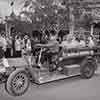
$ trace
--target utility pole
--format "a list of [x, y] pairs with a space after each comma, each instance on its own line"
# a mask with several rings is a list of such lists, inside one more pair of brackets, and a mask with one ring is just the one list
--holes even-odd
[[71, 7], [70, 5], [69, 10], [70, 16], [69, 14], [70, 20], [70, 34], [74, 34], [74, 21], [75, 19], [73, 14], [73, 10], [74, 10], [72, 6]]
[[75, 19], [75, 18], [73, 14], [74, 9], [72, 3], [72, 1], [70, 0], [68, 1], [69, 5], [69, 14], [70, 24], [69, 28], [70, 32], [70, 34], [74, 34], [74, 30], [75, 24], [74, 25]]

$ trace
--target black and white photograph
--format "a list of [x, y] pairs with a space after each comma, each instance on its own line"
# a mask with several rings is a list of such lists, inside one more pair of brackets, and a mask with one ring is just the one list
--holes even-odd
[[100, 100], [100, 0], [0, 0], [0, 100]]

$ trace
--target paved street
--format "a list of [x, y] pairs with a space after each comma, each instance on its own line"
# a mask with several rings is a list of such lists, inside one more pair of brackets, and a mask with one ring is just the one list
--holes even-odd
[[92, 79], [86, 80], [88, 79], [82, 79], [79, 77], [75, 77], [67, 79], [54, 82], [46, 84], [44, 84], [40, 86], [33, 84], [32, 83], [29, 89], [26, 94], [20, 97], [12, 97], [5, 92], [4, 89], [4, 84], [0, 85], [0, 100], [100, 100], [100, 71], [99, 69], [97, 73]]

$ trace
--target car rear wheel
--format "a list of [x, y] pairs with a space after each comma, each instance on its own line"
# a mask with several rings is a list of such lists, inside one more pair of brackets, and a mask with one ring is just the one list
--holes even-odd
[[81, 70], [81, 74], [82, 78], [90, 79], [88, 78], [90, 78], [94, 75], [95, 71], [95, 67], [93, 63], [91, 62], [87, 62], [83, 65], [85, 66], [82, 66]]

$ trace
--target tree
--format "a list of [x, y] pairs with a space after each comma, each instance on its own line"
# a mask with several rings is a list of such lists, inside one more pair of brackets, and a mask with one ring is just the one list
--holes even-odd
[[[72, 15], [73, 13], [75, 20], [74, 18], [75, 22], [74, 20], [75, 28], [78, 29], [80, 27], [82, 27], [86, 29], [89, 29], [90, 25], [91, 24], [93, 20], [93, 15], [92, 17], [91, 12], [87, 12], [86, 10], [88, 9], [88, 2], [87, 4], [85, 0], [64, 0], [64, 4], [68, 9], [72, 6], [74, 10], [73, 9]], [[71, 19], [70, 17], [70, 21], [71, 23]], [[70, 10], [69, 13], [70, 15]]]
[[22, 11], [21, 14], [26, 14], [24, 15], [31, 19], [33, 28], [43, 29], [54, 28], [52, 27], [57, 26], [59, 30], [60, 28], [61, 30], [61, 26], [67, 26], [67, 24], [66, 24], [68, 21], [68, 17], [67, 13], [68, 9], [61, 4], [62, 2], [62, 0], [34, 0], [36, 1], [31, 0], [30, 1], [26, 2], [28, 1], [23, 2], [25, 3], [24, 6], [24, 7], [30, 9], [28, 10]]

